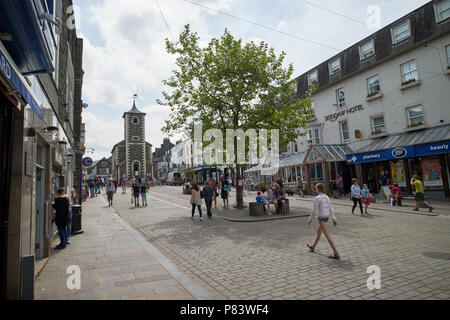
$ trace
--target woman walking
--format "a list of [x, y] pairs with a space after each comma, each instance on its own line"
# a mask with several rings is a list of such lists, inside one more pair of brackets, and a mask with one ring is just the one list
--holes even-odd
[[202, 211], [201, 207], [202, 201], [200, 193], [201, 192], [199, 187], [197, 183], [194, 183], [192, 187], [192, 191], [191, 196], [190, 203], [192, 207], [192, 214], [191, 219], [194, 219], [195, 209], [197, 206], [199, 213], [200, 217], [200, 221], [202, 221]]
[[318, 194], [314, 199], [313, 205], [313, 209], [310, 217], [308, 221], [308, 225], [310, 224], [312, 219], [313, 215], [318, 218], [319, 222], [319, 226], [317, 230], [317, 234], [316, 239], [313, 245], [307, 244], [307, 247], [310, 248], [311, 252], [314, 252], [317, 245], [320, 239], [322, 232], [324, 233], [330, 245], [333, 250], [333, 254], [327, 257], [335, 259], [339, 259], [339, 254], [331, 237], [328, 231], [327, 227], [327, 223], [329, 219], [330, 213], [333, 219], [334, 226], [337, 226], [337, 222], [336, 217], [329, 198], [325, 193], [325, 187], [323, 183], [318, 183], [315, 188], [315, 189]]
[[354, 214], [354, 211], [357, 205], [359, 204], [361, 215], [363, 215], [362, 201], [363, 195], [362, 191], [359, 185], [358, 184], [358, 180], [355, 178], [353, 178], [352, 181], [353, 184], [351, 188], [351, 193], [352, 199], [354, 203], [352, 210], [352, 214]]
[[113, 195], [115, 191], [115, 187], [112, 177], [107, 183], [106, 188], [106, 192], [109, 205], [110, 208], [113, 204]]

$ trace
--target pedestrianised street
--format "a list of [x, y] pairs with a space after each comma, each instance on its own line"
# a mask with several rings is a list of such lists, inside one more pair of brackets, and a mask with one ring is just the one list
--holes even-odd
[[[450, 290], [450, 257], [445, 253], [450, 246], [450, 239], [446, 230], [450, 229], [450, 216], [444, 214], [449, 208], [436, 209], [443, 214], [412, 214], [409, 207], [406, 211], [393, 211], [386, 205], [379, 204], [380, 210], [370, 210], [370, 216], [352, 215], [348, 200], [342, 200], [335, 207], [338, 224], [335, 228], [330, 223], [329, 228], [341, 256], [340, 260], [329, 259], [330, 249], [325, 237], [320, 241], [315, 253], [310, 253], [305, 244], [314, 240], [317, 223], [308, 226], [306, 222], [311, 211], [312, 198], [290, 197], [292, 214], [283, 218], [273, 214], [273, 220], [247, 222], [239, 222], [234, 217], [236, 209], [223, 209], [220, 198], [211, 218], [200, 221], [197, 212], [194, 220], [190, 220], [189, 196], [182, 195], [181, 187], [152, 187], [148, 195], [149, 206], [136, 208], [130, 202], [130, 189], [124, 196], [118, 192], [114, 200], [114, 209], [109, 209], [100, 197], [87, 200], [87, 206], [97, 202], [111, 216], [116, 212], [124, 221], [135, 229], [182, 273], [193, 281], [184, 288], [162, 268], [156, 274], [168, 276], [156, 286], [151, 275], [158, 263], [154, 262], [146, 266], [144, 257], [150, 255], [143, 251], [139, 242], [130, 247], [125, 237], [122, 247], [139, 255], [130, 255], [121, 261], [122, 269], [111, 269], [111, 262], [115, 262], [114, 252], [97, 251], [89, 256], [99, 259], [110, 257], [106, 266], [98, 266], [98, 275], [92, 279], [92, 269], [81, 267], [82, 289], [72, 294], [65, 286], [67, 264], [72, 263], [70, 259], [61, 260], [57, 257], [51, 260], [40, 276], [37, 285], [38, 298], [47, 299], [71, 298], [120, 299], [140, 298], [157, 299], [161, 284], [165, 283], [173, 289], [164, 289], [159, 298], [175, 299], [195, 297], [197, 285], [204, 289], [203, 297], [210, 299], [389, 299], [448, 299]], [[376, 265], [381, 269], [381, 288], [370, 290], [366, 284], [372, 273], [367, 273], [368, 267]], [[50, 282], [56, 278], [62, 279], [59, 291], [47, 292]], [[86, 210], [83, 218], [89, 225], [93, 215], [99, 215], [93, 210]], [[97, 280], [97, 284], [90, 289], [86, 279]], [[79, 251], [79, 260], [84, 262], [83, 251]], [[81, 237], [92, 237], [86, 230]], [[192, 282], [196, 286], [189, 295]], [[115, 230], [106, 231], [114, 235]], [[84, 278], [85, 270], [89, 274]]]

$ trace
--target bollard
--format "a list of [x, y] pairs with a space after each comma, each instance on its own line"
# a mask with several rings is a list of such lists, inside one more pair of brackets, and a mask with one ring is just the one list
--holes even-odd
[[84, 232], [82, 229], [82, 225], [81, 221], [82, 221], [81, 217], [82, 211], [81, 213], [82, 206], [80, 205], [73, 205], [72, 208], [72, 230], [71, 234], [73, 235], [80, 234]]

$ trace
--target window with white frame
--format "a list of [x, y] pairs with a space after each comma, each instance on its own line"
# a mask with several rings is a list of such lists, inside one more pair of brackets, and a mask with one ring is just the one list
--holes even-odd
[[314, 71], [309, 74], [308, 75], [308, 86], [317, 85], [318, 83], [318, 71], [316, 70]]
[[416, 62], [417, 61], [413, 60], [401, 65], [402, 83], [409, 82], [409, 81], [418, 80], [418, 75], [417, 71]]
[[380, 86], [379, 77], [380, 76], [376, 75], [372, 77], [368, 79], [367, 78], [368, 94], [369, 96], [374, 95], [380, 92]]
[[307, 144], [308, 146], [312, 144], [313, 142], [312, 134], [312, 130], [307, 130], [306, 132]]
[[447, 64], [448, 67], [450, 67], [450, 45], [447, 45], [446, 48]]
[[421, 106], [416, 106], [408, 108], [407, 107], [408, 126], [414, 126], [424, 124], [424, 120], [423, 107]]
[[311, 103], [308, 107], [309, 110], [313, 110], [314, 112], [314, 101], [315, 100], [311, 99]]
[[339, 73], [341, 69], [340, 66], [340, 58], [336, 58], [336, 59], [332, 61], [329, 63], [329, 67], [330, 75], [333, 75]]
[[337, 107], [339, 108], [344, 106], [345, 104], [345, 96], [344, 89], [343, 87], [336, 90], [336, 95]]
[[140, 141], [140, 138], [138, 136], [134, 136], [132, 139], [133, 141], [138, 142]]
[[436, 3], [435, 6], [437, 21], [438, 23], [443, 21], [450, 17], [450, 0], [443, 0]]
[[371, 40], [365, 43], [360, 46], [360, 59], [361, 61], [366, 59], [374, 55], [375, 53], [374, 46], [374, 42], [375, 41]]
[[349, 134], [347, 121], [345, 120], [346, 121], [342, 121], [338, 124], [340, 124], [341, 137], [342, 143], [347, 143], [349, 140]]
[[392, 35], [392, 40], [393, 44], [396, 44], [410, 37], [411, 35], [410, 24], [409, 20], [407, 20], [396, 26], [391, 29]]
[[320, 144], [320, 131], [317, 127], [315, 130], [314, 128], [314, 136], [315, 144], [318, 145]]
[[371, 118], [372, 126], [372, 134], [377, 134], [385, 132], [384, 116], [380, 115], [382, 116], [375, 116]]

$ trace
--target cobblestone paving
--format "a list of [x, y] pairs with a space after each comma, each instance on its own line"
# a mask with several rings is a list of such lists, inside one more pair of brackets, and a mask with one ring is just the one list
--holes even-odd
[[[194, 220], [190, 220], [189, 196], [182, 195], [180, 187], [155, 187], [150, 190], [148, 208], [134, 208], [130, 203], [130, 194], [125, 195], [117, 194], [114, 205], [120, 215], [134, 224], [147, 238], [154, 245], [184, 272], [200, 283], [216, 297], [224, 299], [428, 299], [450, 299], [450, 220], [443, 216], [434, 217], [392, 212], [384, 210], [372, 210], [372, 216], [352, 215], [348, 207], [335, 205], [338, 222], [336, 229], [330, 222], [328, 226], [342, 259], [333, 261], [327, 257], [332, 252], [325, 238], [321, 239], [315, 253], [310, 253], [305, 243], [313, 243], [317, 226], [316, 220], [309, 227], [306, 223], [307, 217], [248, 223], [231, 222], [215, 217], [199, 221], [197, 212]], [[367, 267], [377, 265], [381, 270], [381, 290], [371, 290], [367, 289]], [[308, 201], [293, 201], [291, 207], [299, 211], [310, 212], [312, 203]], [[218, 198], [218, 208], [222, 204]]]

